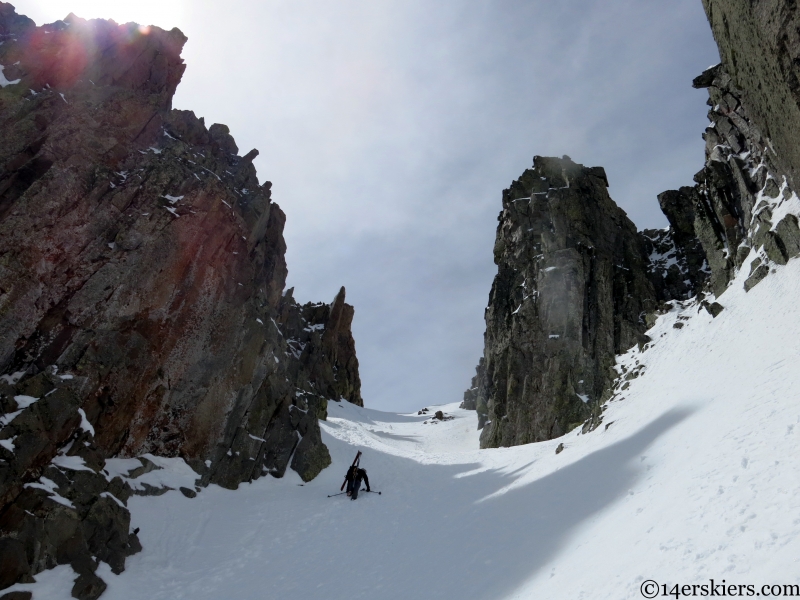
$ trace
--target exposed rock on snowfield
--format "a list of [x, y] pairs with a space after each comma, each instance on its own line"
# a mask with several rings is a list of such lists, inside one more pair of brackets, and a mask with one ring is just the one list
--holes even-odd
[[270, 200], [270, 182], [260, 185], [252, 161], [257, 149], [242, 157], [226, 125], [207, 126], [190, 111], [171, 110], [171, 100], [185, 67], [179, 54], [187, 38], [179, 31], [74, 17], [40, 27], [0, 1], [0, 129], [0, 374], [0, 563], [0, 589], [58, 564], [70, 563], [81, 578], [72, 593], [81, 598], [97, 597], [104, 587], [94, 575], [98, 559], [122, 571], [126, 556], [141, 549], [124, 504], [131, 492], [122, 479], [104, 475], [106, 458], [146, 454], [183, 458], [196, 470], [200, 485], [215, 483], [230, 488], [268, 473], [280, 478], [290, 465], [308, 482], [331, 462], [321, 438], [317, 419], [326, 417], [328, 399], [362, 403], [357, 359], [350, 329], [353, 313], [342, 288], [332, 304], [299, 305], [285, 289], [284, 212]]
[[536, 158], [530, 168], [504, 192], [494, 252], [498, 273], [492, 286], [486, 316], [484, 375], [478, 383], [476, 404], [484, 430], [481, 436], [482, 447], [508, 446], [544, 440], [560, 436], [587, 419], [612, 380], [614, 356], [637, 343], [646, 343], [644, 314], [656, 309], [656, 292], [647, 274], [648, 256], [644, 242], [627, 216], [608, 196], [606, 175], [602, 168], [587, 168], [567, 158]]
[[[705, 130], [706, 163], [694, 178], [696, 185], [659, 194], [658, 201], [671, 226], [664, 230], [647, 230], [638, 235], [598, 182], [606, 180], [601, 168], [587, 169], [563, 159], [535, 159], [534, 167], [505, 191], [494, 253], [498, 269], [487, 308], [484, 356], [461, 406], [478, 409], [482, 447], [518, 444], [558, 437], [585, 418], [588, 429], [596, 426], [616, 372], [609, 371], [616, 355], [638, 342], [668, 302], [703, 295], [719, 296], [742, 268], [749, 272], [743, 286], [748, 291], [770, 274], [772, 264], [782, 265], [800, 253], [800, 200], [793, 190], [800, 175], [800, 89], [798, 18], [795, 4], [776, 0], [754, 4], [719, 0], [703, 0], [723, 61], [699, 75], [692, 85], [709, 90], [710, 126]], [[715, 318], [724, 307], [701, 297], [701, 303]]]

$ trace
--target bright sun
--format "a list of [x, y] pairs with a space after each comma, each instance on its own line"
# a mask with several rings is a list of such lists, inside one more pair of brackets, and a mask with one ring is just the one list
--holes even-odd
[[189, 2], [185, 0], [138, 0], [134, 3], [127, 0], [71, 0], [67, 3], [62, 0], [15, 0], [14, 4], [18, 14], [28, 15], [39, 25], [65, 18], [70, 11], [83, 18], [99, 18], [112, 19], [120, 24], [133, 21], [143, 25], [157, 25], [165, 29], [180, 27], [188, 11]]

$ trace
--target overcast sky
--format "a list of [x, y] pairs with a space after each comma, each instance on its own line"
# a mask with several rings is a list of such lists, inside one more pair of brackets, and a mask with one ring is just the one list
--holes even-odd
[[354, 329], [366, 406], [403, 411], [462, 399], [483, 348], [483, 315], [495, 269], [492, 250], [502, 191], [531, 164], [533, 155], [569, 155], [577, 162], [607, 169], [611, 194], [640, 229], [666, 226], [655, 196], [662, 191], [689, 183], [702, 164], [707, 93], [691, 89], [691, 79], [719, 58], [699, 0], [327, 0], [175, 1], [11, 0], [18, 10], [40, 24], [62, 18], [68, 13], [179, 28], [190, 38], [183, 53], [188, 66], [173, 105], [229, 126], [242, 154], [255, 147], [262, 153], [255, 161], [261, 181], [273, 181], [273, 198], [287, 214], [286, 236], [289, 283], [299, 301], [331, 301], [342, 284], [356, 310]]

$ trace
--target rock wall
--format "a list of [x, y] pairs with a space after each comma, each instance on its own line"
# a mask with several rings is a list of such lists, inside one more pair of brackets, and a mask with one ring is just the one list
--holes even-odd
[[681, 190], [664, 192], [658, 196], [659, 205], [671, 226], [661, 230], [645, 230], [641, 233], [648, 255], [649, 264], [648, 272], [658, 297], [660, 301], [683, 300], [693, 296], [702, 290], [707, 282], [710, 272], [705, 250], [697, 236], [696, 227], [697, 216], [695, 192], [690, 188], [681, 188]]
[[751, 138], [768, 142], [771, 158], [778, 174], [786, 175], [792, 190], [800, 184], [800, 147], [797, 143], [797, 134], [800, 129], [800, 17], [794, 0], [753, 0], [746, 2], [735, 0], [702, 0], [719, 52], [727, 79], [721, 77], [719, 81], [725, 83], [718, 90], [737, 90], [740, 94], [736, 100], [744, 105], [748, 123], [759, 130]]
[[483, 364], [479, 366], [475, 404], [479, 412], [482, 447], [510, 446], [558, 437], [589, 417], [611, 382], [614, 356], [634, 344], [646, 342], [644, 314], [656, 308], [656, 292], [648, 275], [648, 253], [634, 225], [608, 196], [606, 175], [602, 167], [587, 168], [568, 159], [536, 157], [533, 166], [503, 192], [503, 209], [499, 217], [494, 256], [498, 268], [485, 314], [486, 328]]
[[800, 72], [797, 65], [800, 52], [800, 20], [794, 3], [783, 0], [760, 0], [756, 2], [737, 2], [730, 0], [702, 0], [722, 59], [721, 64], [708, 69], [693, 81], [694, 88], [708, 88], [710, 125], [702, 136], [706, 143], [704, 168], [693, 177], [696, 185], [665, 193], [658, 198], [669, 196], [676, 210], [694, 214], [693, 230], [707, 260], [708, 284], [706, 291], [717, 296], [722, 293], [739, 270], [745, 268], [749, 274], [744, 287], [749, 290], [768, 275], [773, 265], [783, 264], [800, 253], [800, 231], [797, 217], [800, 213], [800, 202], [794, 192], [800, 173], [800, 147], [796, 141], [800, 133]]
[[104, 474], [107, 457], [151, 455], [183, 458], [198, 472], [198, 485], [214, 483], [230, 488], [268, 473], [280, 478], [290, 466], [307, 482], [331, 462], [321, 438], [318, 419], [326, 417], [328, 399], [362, 404], [355, 347], [350, 328], [353, 314], [342, 289], [331, 304], [298, 305], [285, 289], [284, 212], [271, 200], [270, 183], [259, 184], [252, 162], [258, 150], [241, 155], [226, 125], [207, 126], [190, 111], [171, 110], [171, 100], [185, 67], [179, 54], [186, 39], [180, 31], [75, 18], [40, 27], [0, 2], [0, 166], [0, 425], [0, 589], [57, 564], [70, 563], [82, 578], [76, 597], [96, 597], [104, 586], [92, 575], [99, 559], [121, 571], [126, 556], [140, 548], [135, 532], [129, 532], [126, 483]]
[[751, 289], [779, 265], [800, 254], [800, 198], [793, 192], [800, 173], [800, 22], [794, 2], [783, 0], [736, 1], [732, 0], [703, 0], [723, 62], [696, 77], [692, 85], [709, 90], [709, 127], [704, 131], [706, 161], [691, 185], [659, 194], [658, 201], [671, 226], [637, 233], [600, 184], [603, 169], [586, 169], [565, 159], [535, 159], [534, 167], [505, 191], [494, 253], [498, 269], [486, 312], [485, 352], [462, 406], [478, 410], [482, 447], [516, 444], [557, 437], [583, 421], [586, 429], [598, 425], [603, 403], [612, 393], [614, 355], [637, 343], [667, 302], [695, 297], [714, 317], [725, 308], [715, 301], [741, 269], [746, 269], [745, 290]]
[[770, 263], [785, 264], [788, 259], [800, 253], [800, 232], [796, 215], [800, 213], [800, 203], [791, 188], [791, 174], [784, 170], [770, 144], [753, 118], [756, 113], [747, 103], [747, 96], [732, 80], [723, 63], [706, 71], [694, 80], [694, 87], [708, 88], [711, 124], [703, 134], [706, 144], [704, 168], [694, 176], [696, 185], [665, 193], [679, 209], [693, 212], [696, 237], [707, 259], [709, 278], [707, 292], [719, 296], [741, 268], [748, 269], [750, 276], [744, 286], [749, 290], [769, 273]]
[[[480, 384], [485, 376], [485, 359], [481, 357], [476, 368], [476, 375], [472, 378], [470, 387], [464, 393], [463, 400], [459, 408], [469, 410], [477, 410], [479, 396]], [[482, 406], [479, 412], [480, 418], [484, 419], [487, 413], [485, 406]]]
[[718, 296], [738, 271], [744, 267], [750, 276], [744, 286], [749, 290], [769, 273], [772, 264], [783, 264], [800, 252], [800, 231], [797, 217], [800, 213], [800, 204], [794, 192], [800, 182], [800, 146], [796, 143], [800, 132], [800, 18], [793, 2], [774, 0], [744, 3], [727, 0], [704, 0], [704, 5], [722, 60], [721, 64], [709, 69], [694, 80], [694, 87], [708, 88], [711, 126], [706, 129], [706, 165], [695, 177], [696, 185], [687, 202], [693, 202], [699, 209], [698, 236], [708, 256], [711, 273], [711, 291]]

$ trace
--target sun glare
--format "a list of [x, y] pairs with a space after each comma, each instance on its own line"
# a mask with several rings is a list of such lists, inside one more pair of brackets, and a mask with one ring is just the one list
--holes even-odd
[[15, 5], [18, 13], [28, 15], [39, 25], [63, 19], [70, 11], [82, 18], [91, 19], [95, 18], [112, 19], [118, 23], [135, 22], [139, 24], [141, 33], [147, 36], [150, 25], [156, 25], [167, 30], [184, 24], [188, 3], [184, 0], [140, 0], [134, 2], [119, 0], [71, 0], [68, 4], [61, 0], [16, 0]]

